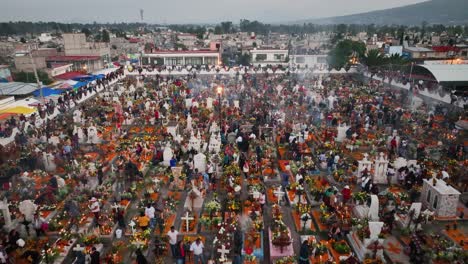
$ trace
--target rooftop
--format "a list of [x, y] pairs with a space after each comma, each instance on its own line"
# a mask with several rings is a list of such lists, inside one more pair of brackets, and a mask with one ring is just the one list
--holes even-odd
[[407, 47], [403, 49], [414, 52], [430, 52], [434, 50], [432, 50], [427, 48], [421, 47]]
[[169, 50], [159, 50], [148, 53], [150, 54], [188, 54], [192, 53], [203, 54], [209, 54], [218, 53], [218, 51], [208, 50], [179, 50], [175, 51]]
[[52, 56], [46, 58], [46, 61], [60, 61], [64, 62], [69, 61], [83, 61], [94, 60], [98, 60], [102, 57], [98, 56]]

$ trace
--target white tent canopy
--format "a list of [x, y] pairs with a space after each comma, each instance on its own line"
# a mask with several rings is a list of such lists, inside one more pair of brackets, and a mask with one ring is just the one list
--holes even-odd
[[425, 64], [427, 63], [421, 65], [417, 65], [430, 71], [438, 82], [468, 82], [468, 64]]
[[38, 89], [37, 84], [33, 83], [12, 82], [7, 82], [9, 83], [0, 83], [0, 95], [24, 95], [29, 94]]

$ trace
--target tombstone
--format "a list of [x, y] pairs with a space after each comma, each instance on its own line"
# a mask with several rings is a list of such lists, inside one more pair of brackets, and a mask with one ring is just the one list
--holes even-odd
[[199, 169], [197, 170], [201, 173], [204, 173], [206, 170], [206, 166], [207, 164], [206, 159], [206, 155], [203, 154], [203, 153], [199, 153], [195, 155], [193, 161], [194, 159], [194, 169]]
[[43, 161], [45, 169], [48, 172], [53, 172], [55, 171], [57, 166], [56, 165], [54, 160], [55, 160], [54, 156], [50, 153], [44, 151], [42, 154]]
[[347, 123], [340, 125], [337, 130], [338, 130], [336, 140], [338, 142], [343, 142], [346, 137], [346, 131], [351, 127], [346, 125], [346, 124]]
[[213, 122], [211, 126], [210, 127], [209, 132], [211, 133], [218, 132], [220, 131], [220, 127], [218, 126], [216, 122]]
[[167, 128], [167, 132], [171, 134], [173, 137], [174, 138], [176, 137], [178, 126], [178, 122], [170, 121], [169, 123], [168, 121]]
[[34, 201], [29, 200], [25, 200], [21, 202], [20, 201], [18, 208], [20, 212], [24, 215], [26, 221], [32, 222], [34, 217], [34, 215], [37, 209], [37, 205], [32, 202]]
[[220, 249], [217, 250], [217, 252], [221, 254], [221, 256], [219, 260], [221, 262], [227, 261], [226, 260], [226, 255], [229, 254], [230, 251], [228, 250], [224, 244], [223, 244]]
[[97, 129], [94, 125], [90, 125], [92, 126], [88, 127], [88, 143], [93, 144], [97, 144], [101, 141], [100, 140], [98, 136], [98, 132]]
[[12, 226], [11, 214], [9, 208], [9, 204], [6, 198], [3, 199], [5, 200], [0, 200], [0, 210], [2, 211], [2, 215], [4, 219], [5, 224], [5, 228], [9, 231], [11, 230]]
[[189, 232], [190, 230], [189, 225], [190, 227], [190, 221], [193, 221], [195, 217], [189, 216], [189, 212], [186, 212], [185, 216], [181, 217], [181, 220], [185, 221], [185, 232]]
[[240, 108], [239, 105], [239, 100], [234, 100], [233, 103], [234, 103], [234, 107], [238, 109]]
[[180, 177], [182, 174], [182, 167], [172, 167], [171, 170], [172, 170], [172, 174], [174, 178], [174, 180], [173, 180], [175, 185], [178, 186], [180, 181]]
[[212, 153], [219, 153], [221, 149], [221, 142], [219, 134], [215, 133], [213, 133], [212, 135], [211, 133], [210, 142], [208, 148], [209, 152]]
[[328, 99], [328, 107], [329, 109], [333, 109], [334, 105], [335, 100], [336, 102], [336, 97], [334, 95], [330, 95], [327, 99]]
[[[400, 227], [404, 228], [408, 227], [412, 229], [413, 229], [417, 226], [414, 225], [414, 220], [416, 220], [419, 216], [421, 212], [422, 207], [422, 203], [420, 202], [416, 202], [418, 203], [412, 203], [409, 209], [407, 214], [403, 215], [397, 215], [397, 223]], [[413, 212], [411, 217], [410, 212]]]
[[364, 153], [364, 157], [363, 160], [359, 161], [358, 162], [358, 175], [356, 176], [360, 177], [362, 176], [362, 172], [366, 169], [370, 172], [372, 168], [372, 162], [368, 160], [368, 154], [366, 153]]
[[201, 147], [201, 142], [199, 138], [195, 136], [193, 130], [191, 132], [191, 136], [189, 140], [188, 146], [188, 150], [192, 150], [191, 149], [198, 151], [196, 152], [199, 152]]
[[[383, 222], [379, 222], [369, 221], [368, 224], [370, 233], [369, 237], [362, 240], [359, 237], [354, 231], [347, 235], [350, 245], [355, 253], [357, 257], [360, 261], [364, 261], [366, 255], [373, 255], [373, 250], [369, 248], [377, 241], [380, 245], [383, 243], [383, 239], [378, 239], [381, 232], [382, 228], [384, 224]], [[377, 256], [383, 259], [383, 249], [379, 249], [377, 252]]]
[[422, 200], [423, 206], [429, 209], [434, 211], [436, 217], [449, 218], [455, 218], [457, 215], [457, 210], [459, 198], [461, 193], [457, 190], [451, 186], [447, 185], [446, 181], [439, 179], [434, 178], [430, 179], [423, 179]]
[[192, 118], [190, 114], [188, 114], [187, 118], [186, 122], [187, 120], [187, 125], [186, 129], [189, 131], [192, 131]]
[[381, 152], [379, 155], [379, 158], [374, 161], [374, 169], [375, 167], [373, 178], [373, 183], [376, 184], [383, 184], [387, 183], [387, 170], [389, 161], [384, 157], [384, 153]]
[[170, 161], [173, 157], [174, 154], [172, 149], [171, 148], [170, 143], [167, 143], [167, 144], [164, 149], [163, 154], [163, 165], [166, 166], [170, 166]]
[[274, 192], [274, 194], [277, 198], [277, 203], [280, 204], [284, 195], [285, 195], [285, 191], [284, 193], [281, 189], [281, 187], [278, 187]]
[[213, 107], [213, 98], [209, 97], [207, 98], [206, 99], [206, 105], [207, 109], [212, 109]]
[[74, 111], [73, 114], [73, 119], [74, 123], [81, 123], [82, 121], [82, 112], [78, 109]]
[[188, 209], [191, 211], [199, 210], [202, 207], [204, 199], [201, 192], [199, 190], [195, 183], [196, 182], [192, 180], [191, 185], [192, 183], [192, 188], [189, 192], [187, 196], [185, 201], [184, 208]]
[[371, 195], [371, 203], [368, 214], [368, 217], [370, 220], [377, 221], [379, 220], [379, 214], [378, 216], [379, 210], [379, 203], [378, 196], [376, 195]]

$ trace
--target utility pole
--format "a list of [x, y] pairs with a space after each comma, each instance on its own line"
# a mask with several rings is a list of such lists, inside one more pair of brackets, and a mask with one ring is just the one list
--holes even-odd
[[41, 102], [44, 103], [44, 101], [43, 92], [41, 88], [42, 84], [39, 79], [38, 74], [36, 68], [35, 62], [33, 57], [32, 54], [31, 46], [29, 46], [29, 55], [31, 62], [35, 78], [36, 78], [37, 85], [40, 92], [40, 94]]

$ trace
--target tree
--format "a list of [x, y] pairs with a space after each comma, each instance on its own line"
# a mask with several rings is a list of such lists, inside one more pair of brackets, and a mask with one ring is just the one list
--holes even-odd
[[[13, 78], [16, 82], [35, 83], [36, 83], [36, 80], [34, 74], [30, 72], [26, 72], [23, 71], [13, 74]], [[51, 84], [52, 82], [52, 80], [51, 80], [46, 72], [39, 70], [38, 69], [37, 73], [40, 81], [45, 85]]]
[[92, 34], [90, 30], [91, 29], [86, 28], [82, 28], [81, 33], [83, 33], [87, 36], [85, 37], [88, 37]]
[[228, 21], [224, 22], [221, 22], [221, 26], [223, 33], [224, 34], [228, 34], [233, 32], [233, 29], [232, 22]]
[[327, 59], [328, 63], [331, 68], [336, 68], [334, 69], [339, 70], [342, 68], [348, 63], [350, 58], [354, 52], [358, 58], [363, 56], [366, 50], [365, 43], [348, 40], [341, 40], [329, 53]]
[[250, 65], [251, 59], [251, 55], [247, 53], [244, 53], [237, 57], [237, 59], [236, 63], [239, 65], [243, 65], [245, 66]]
[[218, 34], [223, 34], [223, 30], [221, 26], [217, 25], [216, 25], [214, 30], [214, 34], [220, 35]]
[[20, 40], [21, 43], [26, 43], [27, 42], [25, 38], [23, 37], [21, 37]]
[[110, 36], [108, 31], [104, 29], [101, 33], [101, 40], [102, 42], [106, 42], [109, 43], [110, 41]]

